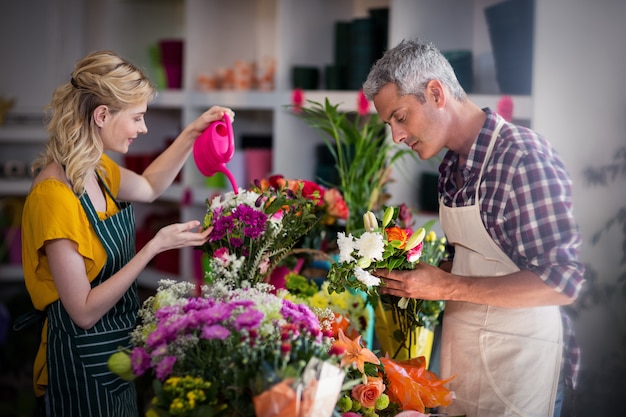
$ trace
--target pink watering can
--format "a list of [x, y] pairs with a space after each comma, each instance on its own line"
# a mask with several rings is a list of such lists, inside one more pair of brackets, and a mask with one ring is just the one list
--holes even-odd
[[194, 160], [200, 172], [207, 177], [213, 176], [218, 172], [224, 173], [231, 182], [234, 192], [238, 194], [238, 187], [235, 178], [226, 166], [226, 163], [232, 159], [235, 150], [234, 139], [232, 124], [228, 115], [224, 115], [223, 120], [214, 121], [209, 126], [196, 140], [193, 148]]

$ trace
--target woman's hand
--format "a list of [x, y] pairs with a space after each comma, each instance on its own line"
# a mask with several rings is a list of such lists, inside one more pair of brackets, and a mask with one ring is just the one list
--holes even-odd
[[235, 115], [234, 111], [229, 108], [220, 106], [213, 106], [202, 114], [193, 122], [188, 126], [192, 134], [196, 139], [212, 122], [224, 119], [224, 115], [228, 116], [231, 122], [233, 122]]
[[207, 242], [209, 235], [213, 228], [210, 227], [203, 231], [199, 229], [200, 223], [197, 219], [183, 223], [177, 223], [166, 226], [160, 229], [151, 241], [154, 246], [153, 250], [157, 253], [172, 249], [187, 247], [200, 246]]

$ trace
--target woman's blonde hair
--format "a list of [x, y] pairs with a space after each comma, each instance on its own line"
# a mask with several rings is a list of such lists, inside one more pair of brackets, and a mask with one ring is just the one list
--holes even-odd
[[94, 110], [101, 105], [105, 105], [112, 114], [151, 101], [157, 94], [154, 86], [141, 70], [111, 51], [97, 51], [88, 55], [76, 63], [69, 82], [59, 87], [54, 91], [51, 102], [47, 107], [48, 132], [50, 137], [45, 150], [33, 164], [33, 169], [37, 170], [55, 162], [64, 167], [68, 179], [75, 193], [79, 195], [83, 193], [88, 173], [99, 167], [99, 162], [103, 152], [103, 144], [96, 127], [93, 117]]

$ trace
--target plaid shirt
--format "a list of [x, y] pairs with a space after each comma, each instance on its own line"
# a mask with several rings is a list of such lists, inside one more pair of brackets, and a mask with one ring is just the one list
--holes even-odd
[[[480, 205], [483, 223], [491, 237], [520, 269], [534, 272], [549, 286], [570, 297], [577, 297], [583, 284], [584, 266], [577, 260], [582, 238], [572, 212], [571, 181], [563, 163], [552, 146], [542, 137], [530, 129], [505, 122], [500, 132], [480, 184]], [[485, 108], [487, 119], [469, 153], [466, 165], [462, 169], [463, 187], [458, 191], [455, 179], [458, 169], [458, 154], [448, 150], [440, 166], [439, 193], [448, 207], [468, 206], [474, 204], [476, 184], [498, 116]], [[563, 358], [567, 386], [575, 387], [580, 364], [578, 348], [569, 319], [561, 309], [563, 317], [565, 350]]]

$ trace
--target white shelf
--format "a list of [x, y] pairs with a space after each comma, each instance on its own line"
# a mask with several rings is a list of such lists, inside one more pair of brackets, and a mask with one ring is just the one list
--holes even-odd
[[24, 125], [6, 125], [4, 126], [0, 126], [0, 143], [31, 144], [38, 144], [46, 142], [48, 138], [48, 134], [46, 129], [44, 126]]
[[208, 108], [213, 105], [221, 105], [230, 107], [236, 110], [267, 110], [272, 111], [281, 106], [290, 102], [290, 92], [273, 92], [254, 91], [218, 90], [210, 92], [194, 92], [190, 94], [190, 105], [194, 107]]
[[182, 109], [186, 103], [186, 94], [184, 90], [171, 90], [159, 90], [158, 94], [154, 101], [149, 104], [149, 107], [153, 108], [172, 109]]

